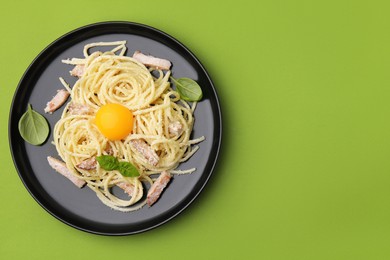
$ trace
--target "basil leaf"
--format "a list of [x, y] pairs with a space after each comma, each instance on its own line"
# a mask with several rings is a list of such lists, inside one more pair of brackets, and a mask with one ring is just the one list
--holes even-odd
[[49, 134], [49, 126], [47, 121], [44, 116], [32, 109], [31, 104], [29, 104], [28, 109], [22, 116], [19, 121], [18, 127], [20, 134], [24, 140], [33, 145], [39, 145], [45, 142]]
[[118, 169], [117, 169], [123, 176], [128, 177], [135, 177], [140, 175], [136, 167], [131, 164], [132, 163], [126, 162], [120, 162], [119, 165]]
[[136, 167], [131, 164], [132, 163], [126, 162], [119, 162], [119, 161], [116, 157], [109, 155], [100, 155], [102, 156], [97, 156], [96, 159], [101, 167], [102, 168], [107, 171], [118, 170], [123, 176], [128, 177], [135, 177], [140, 175]]
[[177, 90], [183, 100], [190, 101], [198, 101], [202, 99], [203, 95], [201, 88], [196, 81], [193, 80], [189, 78], [184, 78], [186, 77], [176, 79], [172, 77], [170, 77], [175, 84]]
[[102, 156], [97, 156], [96, 159], [98, 162], [101, 168], [108, 171], [117, 170], [119, 165], [119, 162], [117, 158], [113, 156], [107, 155], [100, 155]]

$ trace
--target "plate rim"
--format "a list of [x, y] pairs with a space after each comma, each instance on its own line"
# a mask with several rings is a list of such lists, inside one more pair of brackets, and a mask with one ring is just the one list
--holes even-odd
[[[14, 92], [10, 107], [8, 122], [8, 142], [14, 166], [22, 183], [34, 200], [47, 212], [52, 216], [71, 227], [85, 232], [99, 235], [116, 236], [121, 236], [142, 233], [160, 226], [171, 220], [180, 214], [191, 205], [203, 190], [213, 174], [217, 165], [221, 150], [223, 129], [222, 113], [219, 98], [214, 84], [210, 76], [201, 62], [196, 55], [177, 39], [165, 32], [152, 26], [141, 23], [128, 21], [103, 21], [84, 25], [74, 29], [58, 37], [39, 52], [25, 70], [20, 79]], [[68, 221], [54, 213], [45, 205], [40, 200], [29, 186], [23, 176], [21, 168], [16, 161], [16, 150], [13, 143], [14, 135], [18, 135], [19, 132], [12, 128], [14, 119], [18, 121], [13, 115], [16, 99], [21, 95], [17, 95], [22, 91], [23, 83], [29, 75], [36, 64], [48, 51], [59, 43], [65, 38], [84, 30], [90, 30], [94, 28], [107, 26], [127, 26], [141, 29], [145, 29], [153, 33], [159, 34], [183, 48], [199, 66], [210, 85], [210, 89], [215, 99], [215, 103], [216, 111], [212, 111], [219, 117], [214, 120], [214, 124], [218, 126], [218, 129], [213, 131], [217, 136], [212, 139], [217, 139], [215, 150], [215, 156], [205, 180], [201, 182], [200, 188], [198, 188], [185, 205], [163, 220], [146, 228], [123, 232], [103, 232], [84, 228]], [[124, 33], [135, 35], [134, 33]], [[103, 33], [99, 35], [109, 34]], [[143, 36], [149, 39], [150, 37]], [[206, 174], [203, 171], [202, 175]], [[16, 132], [14, 134], [12, 130]], [[89, 37], [84, 38], [88, 39]]]

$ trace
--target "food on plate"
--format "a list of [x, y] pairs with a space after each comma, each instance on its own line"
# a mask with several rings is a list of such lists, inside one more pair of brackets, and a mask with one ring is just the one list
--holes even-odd
[[59, 108], [65, 103], [68, 98], [70, 94], [67, 90], [61, 89], [62, 90], [57, 90], [57, 94], [48, 102], [46, 108], [44, 109], [45, 113], [51, 113], [58, 109]]
[[120, 140], [124, 138], [132, 131], [133, 127], [133, 115], [131, 111], [126, 107], [120, 104], [116, 103], [110, 103], [104, 105], [100, 107], [95, 116], [95, 120], [94, 122], [100, 131], [104, 136], [110, 140]]
[[19, 132], [23, 139], [29, 143], [33, 145], [40, 145], [44, 143], [49, 135], [49, 126], [47, 121], [44, 116], [43, 116], [36, 111], [32, 109], [31, 104], [29, 104], [27, 111], [23, 114], [19, 120], [18, 125]]
[[75, 176], [72, 173], [67, 167], [65, 163], [61, 161], [50, 156], [48, 156], [47, 159], [49, 164], [54, 170], [70, 180], [72, 182], [78, 187], [80, 188], [84, 186], [86, 183], [85, 181]]
[[147, 200], [146, 203], [150, 206], [155, 203], [158, 198], [169, 182], [171, 178], [171, 174], [167, 171], [163, 171], [157, 179], [152, 185], [148, 192], [147, 196]]
[[139, 51], [135, 51], [132, 57], [138, 61], [142, 63], [147, 66], [153, 67], [157, 69], [165, 70], [169, 70], [171, 66], [171, 62], [168, 60], [155, 57], [150, 55], [146, 55]]
[[[113, 209], [125, 212], [136, 210], [146, 205], [152, 206], [159, 198], [175, 175], [192, 173], [197, 169], [178, 170], [178, 166], [189, 159], [199, 148], [197, 144], [205, 140], [204, 136], [192, 138], [194, 121], [193, 115], [197, 102], [201, 97], [201, 89], [195, 81], [189, 83], [172, 77], [170, 68], [172, 64], [169, 60], [148, 55], [136, 51], [132, 57], [125, 56], [126, 50], [126, 41], [88, 43], [83, 50], [84, 58], [63, 59], [63, 63], [75, 66], [69, 73], [78, 79], [71, 89], [61, 77], [60, 79], [66, 89], [60, 92], [70, 93], [70, 98], [53, 130], [53, 142], [61, 160], [48, 156], [48, 162], [54, 169], [80, 187], [87, 186], [92, 189], [103, 203]], [[112, 45], [111, 51], [103, 52], [99, 50], [92, 52], [92, 48], [97, 49]], [[188, 91], [181, 94], [173, 88], [170, 79], [177, 88], [183, 87]], [[126, 197], [118, 196], [114, 189], [121, 189]], [[186, 97], [187, 92], [196, 98]], [[54, 98], [51, 103], [60, 104]], [[44, 111], [52, 112], [50, 107]]]

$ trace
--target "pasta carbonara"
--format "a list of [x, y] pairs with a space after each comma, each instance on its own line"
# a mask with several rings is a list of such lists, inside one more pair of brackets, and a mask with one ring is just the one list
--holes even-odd
[[[197, 102], [188, 103], [180, 98], [180, 94], [172, 88], [169, 79], [172, 71], [152, 65], [147, 65], [132, 57], [125, 56], [126, 48], [126, 41], [93, 43], [86, 45], [83, 51], [84, 57], [65, 60], [62, 62], [75, 66], [71, 73], [79, 78], [71, 88], [61, 77], [61, 81], [70, 94], [70, 100], [63, 111], [61, 118], [56, 124], [53, 131], [54, 143], [58, 153], [73, 176], [82, 181], [97, 194], [98, 198], [106, 205], [116, 210], [125, 212], [139, 209], [147, 203], [151, 205], [161, 193], [171, 175], [192, 173], [196, 169], [177, 170], [178, 165], [191, 157], [199, 148], [196, 144], [204, 140], [204, 136], [191, 140], [191, 134], [194, 123], [193, 115]], [[105, 122], [96, 122], [96, 115], [100, 108], [108, 104], [120, 104], [132, 112], [133, 122], [131, 133], [118, 140], [108, 138], [99, 129], [96, 123], [105, 124]], [[126, 177], [117, 170], [105, 170], [95, 159], [103, 155], [115, 157], [121, 162], [129, 162], [139, 171], [139, 177]], [[122, 188], [128, 195], [127, 199], [116, 196], [113, 191], [114, 187]], [[93, 47], [112, 46], [112, 50], [106, 52], [98, 51], [90, 53]], [[115, 132], [120, 128], [108, 130]], [[147, 193], [147, 200], [143, 195]]]

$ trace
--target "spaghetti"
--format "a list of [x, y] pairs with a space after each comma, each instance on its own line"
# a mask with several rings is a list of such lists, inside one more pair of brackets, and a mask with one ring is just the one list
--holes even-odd
[[[65, 88], [71, 91], [71, 100], [66, 106], [59, 121], [55, 125], [53, 133], [55, 146], [59, 155], [73, 175], [85, 181], [87, 186], [93, 190], [104, 204], [116, 210], [126, 212], [138, 209], [145, 205], [144, 190], [153, 185], [158, 175], [167, 170], [172, 174], [185, 174], [194, 172], [195, 168], [182, 171], [176, 169], [180, 163], [189, 159], [199, 148], [196, 144], [204, 140], [203, 136], [196, 139], [190, 138], [194, 123], [193, 115], [197, 102], [190, 104], [180, 99], [180, 95], [170, 86], [169, 78], [171, 74], [170, 70], [164, 71], [157, 68], [148, 68], [133, 58], [125, 56], [127, 41], [88, 43], [83, 49], [84, 59], [74, 58], [63, 62], [77, 67], [82, 70], [82, 74], [71, 89], [61, 77], [60, 79]], [[101, 133], [94, 122], [96, 114], [100, 107], [113, 103], [120, 104], [132, 111], [134, 118], [132, 133], [120, 140], [110, 140]], [[106, 171], [93, 159], [102, 155], [110, 155], [134, 165], [140, 173], [140, 177], [125, 177], [118, 170]], [[150, 161], [137, 147], [137, 143], [143, 145], [157, 156], [158, 162]], [[120, 198], [113, 193], [115, 185], [122, 188], [130, 195], [127, 199]], [[92, 47], [115, 46], [111, 51], [88, 53]], [[89, 162], [91, 167], [81, 167]]]

